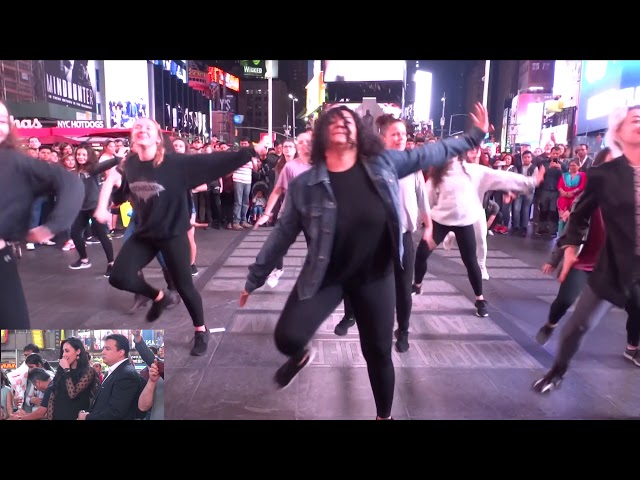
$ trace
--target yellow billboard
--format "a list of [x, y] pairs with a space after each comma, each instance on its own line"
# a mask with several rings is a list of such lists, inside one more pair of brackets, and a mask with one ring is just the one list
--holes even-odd
[[325, 84], [323, 80], [323, 73], [321, 71], [313, 77], [306, 87], [306, 111], [304, 116], [306, 116], [318, 109], [324, 102], [325, 96]]
[[45, 349], [43, 331], [41, 330], [31, 330], [32, 338], [33, 343], [41, 349]]

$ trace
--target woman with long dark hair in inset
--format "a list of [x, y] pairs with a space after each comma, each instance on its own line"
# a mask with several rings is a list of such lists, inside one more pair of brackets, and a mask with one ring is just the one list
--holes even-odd
[[68, 267], [72, 270], [83, 269], [92, 267], [88, 257], [84, 236], [85, 229], [91, 223], [93, 231], [98, 238], [106, 255], [107, 267], [104, 276], [109, 278], [114, 260], [114, 254], [109, 232], [109, 226], [105, 223], [100, 223], [94, 216], [100, 192], [100, 175], [117, 165], [121, 158], [115, 157], [99, 163], [95, 151], [89, 146], [84, 145], [76, 149], [75, 156], [77, 173], [84, 185], [84, 198], [81, 209], [71, 228], [71, 238], [74, 243], [79, 259]]
[[562, 329], [558, 351], [551, 369], [533, 384], [533, 389], [540, 393], [547, 393], [560, 385], [574, 356], [580, 348], [584, 335], [609, 313], [614, 305], [625, 309], [628, 315], [626, 327], [627, 333], [627, 344], [623, 354], [624, 358], [640, 367], [640, 236], [640, 105], [614, 108], [609, 118], [609, 127], [604, 141], [612, 150], [614, 159], [588, 171], [585, 191], [577, 199], [565, 229], [564, 261], [560, 279], [564, 281], [572, 266], [579, 260], [577, 247], [582, 244], [589, 227], [590, 220], [597, 209], [601, 212], [606, 234], [603, 247], [592, 272], [576, 304], [574, 312], [567, 320]]
[[99, 388], [96, 372], [90, 364], [82, 341], [74, 336], [64, 340], [61, 345], [59, 366], [53, 380], [54, 386], [47, 407], [47, 420], [76, 420], [81, 410], [89, 410], [91, 403]]
[[487, 303], [483, 296], [482, 277], [476, 250], [476, 234], [474, 225], [485, 217], [485, 211], [478, 193], [493, 190], [516, 191], [532, 191], [542, 181], [543, 167], [536, 177], [528, 177], [512, 172], [491, 169], [475, 163], [466, 163], [461, 156], [451, 160], [444, 166], [432, 169], [427, 185], [433, 226], [433, 237], [424, 244], [419, 245], [416, 255], [415, 283], [413, 289], [416, 294], [421, 293], [422, 280], [427, 271], [427, 261], [430, 255], [444, 239], [449, 232], [454, 232], [462, 260], [475, 295], [475, 314], [480, 317], [488, 316]]
[[[81, 181], [73, 174], [67, 172], [57, 164], [51, 164], [23, 155], [18, 149], [16, 139], [13, 133], [13, 122], [5, 105], [0, 100], [0, 260], [0, 276], [2, 283], [0, 290], [0, 320], [4, 329], [30, 329], [30, 324], [28, 310], [11, 243], [23, 241], [26, 235], [29, 242], [40, 243], [51, 239], [56, 234], [68, 229], [79, 211], [83, 197], [83, 189]], [[55, 205], [45, 224], [29, 230], [32, 203], [36, 197], [50, 194], [55, 192], [56, 200]]]
[[401, 212], [398, 180], [413, 173], [438, 165], [480, 143], [489, 127], [486, 109], [478, 103], [472, 118], [475, 125], [470, 134], [407, 151], [385, 150], [381, 138], [365, 128], [358, 114], [344, 106], [338, 106], [321, 115], [315, 124], [311, 154], [312, 168], [301, 174], [290, 183], [284, 212], [259, 253], [254, 264], [250, 266], [246, 284], [240, 298], [240, 306], [244, 306], [251, 292], [263, 285], [278, 260], [283, 257], [300, 232], [304, 232], [308, 242], [308, 254], [295, 286], [286, 303], [275, 330], [275, 340], [278, 350], [290, 358], [276, 372], [275, 381], [282, 388], [286, 387], [304, 367], [312, 361], [315, 350], [308, 345], [320, 326], [346, 296], [350, 297], [359, 332], [362, 350], [366, 362], [379, 419], [390, 419], [395, 379], [391, 354], [392, 348], [395, 302], [394, 261], [401, 261], [403, 254]]
[[[241, 149], [237, 152], [215, 152], [210, 154], [184, 155], [165, 152], [162, 131], [157, 122], [148, 118], [138, 118], [133, 125], [131, 142], [134, 153], [127, 157], [122, 167], [122, 182], [121, 195], [125, 198], [132, 198], [135, 210], [136, 220], [134, 233], [123, 245], [115, 261], [109, 282], [116, 288], [145, 296], [154, 301], [146, 316], [147, 321], [156, 321], [165, 309], [173, 303], [168, 291], [158, 290], [150, 285], [137, 273], [150, 262], [157, 253], [161, 252], [169, 273], [192, 319], [195, 331], [192, 355], [201, 355], [206, 352], [209, 335], [205, 327], [202, 299], [193, 282], [190, 259], [191, 253], [187, 232], [191, 227], [187, 191], [222, 176], [244, 164], [265, 148], [263, 144]], [[95, 215], [101, 221], [108, 218], [109, 186], [107, 181], [101, 193]]]

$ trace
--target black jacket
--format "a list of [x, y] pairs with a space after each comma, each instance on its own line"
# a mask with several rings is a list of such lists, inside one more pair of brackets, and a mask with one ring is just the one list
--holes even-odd
[[636, 245], [636, 207], [634, 177], [634, 169], [630, 166], [627, 157], [621, 156], [596, 168], [588, 168], [587, 173], [587, 183], [585, 191], [577, 199], [566, 228], [565, 245], [580, 245], [586, 236], [591, 216], [596, 208], [600, 207], [607, 233], [605, 244], [595, 269], [589, 279], [589, 285], [599, 297], [623, 309], [630, 294], [633, 281], [634, 258]]
[[87, 415], [86, 420], [135, 420], [138, 414], [138, 399], [143, 387], [140, 376], [128, 358], [103, 380], [100, 390], [91, 407], [91, 413]]

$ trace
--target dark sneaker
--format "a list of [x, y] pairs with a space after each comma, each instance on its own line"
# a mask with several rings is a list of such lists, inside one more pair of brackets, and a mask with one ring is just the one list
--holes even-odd
[[422, 294], [421, 293], [421, 286], [419, 287], [414, 284], [412, 285], [411, 294], [413, 296]]
[[397, 330], [396, 329], [394, 333], [396, 340], [396, 350], [401, 353], [405, 352], [409, 349], [408, 336], [408, 332]]
[[479, 317], [488, 317], [487, 302], [486, 300], [476, 300], [475, 305], [476, 311], [476, 315]]
[[[317, 351], [313, 348], [309, 348], [304, 350], [302, 354], [292, 357], [276, 371], [274, 379], [281, 390], [289, 386], [291, 382], [297, 375], [300, 371], [312, 362]], [[304, 357], [304, 361], [300, 362]]]
[[100, 244], [100, 241], [95, 237], [88, 237], [85, 241], [86, 244], [89, 245]]
[[335, 326], [334, 333], [338, 336], [343, 336], [347, 335], [349, 328], [355, 325], [355, 318], [349, 318], [344, 316], [339, 323]]
[[130, 308], [128, 312], [132, 314], [144, 307], [148, 304], [149, 300], [148, 298], [138, 294], [134, 294], [134, 302], [132, 306]]
[[555, 328], [548, 324], [544, 324], [537, 333], [535, 338], [536, 338], [537, 343], [541, 345], [545, 345], [548, 341], [552, 335]]
[[109, 278], [112, 271], [112, 265], [108, 263], [107, 268], [104, 274], [104, 277]]
[[634, 363], [635, 365], [640, 367], [640, 348], [632, 349], [631, 349], [627, 347], [624, 352], [623, 356]]
[[198, 274], [198, 270], [195, 264], [191, 265], [191, 272], [192, 276], [196, 276]]
[[554, 365], [551, 369], [545, 376], [534, 382], [533, 386], [533, 390], [537, 392], [542, 394], [547, 393], [556, 388], [559, 388], [563, 380], [564, 376], [566, 372], [566, 368], [559, 367]]
[[205, 332], [195, 332], [194, 337], [194, 344], [191, 350], [190, 354], [193, 356], [201, 356], [205, 354], [207, 350], [210, 334], [208, 330], [203, 331]]
[[146, 319], [148, 322], [152, 322], [158, 319], [166, 308], [172, 303], [171, 294], [166, 290], [164, 290], [164, 295], [162, 299], [158, 301], [153, 301], [152, 305], [149, 310], [147, 314]]
[[89, 261], [85, 262], [84, 262], [79, 259], [79, 260], [69, 266], [70, 269], [75, 269], [73, 270], [90, 268], [92, 265]]

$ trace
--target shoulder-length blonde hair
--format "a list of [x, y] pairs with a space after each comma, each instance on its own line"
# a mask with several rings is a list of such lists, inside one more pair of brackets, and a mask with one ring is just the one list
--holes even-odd
[[[162, 129], [158, 123], [154, 120], [147, 117], [137, 119], [134, 125], [140, 121], [146, 120], [152, 122], [156, 129], [157, 137], [156, 146], [157, 150], [153, 162], [154, 167], [161, 165], [164, 159], [165, 153], [165, 144], [164, 137]], [[133, 128], [132, 126], [131, 139], [130, 137], [131, 150], [133, 153], [134, 149], [135, 141], [133, 135]]]

